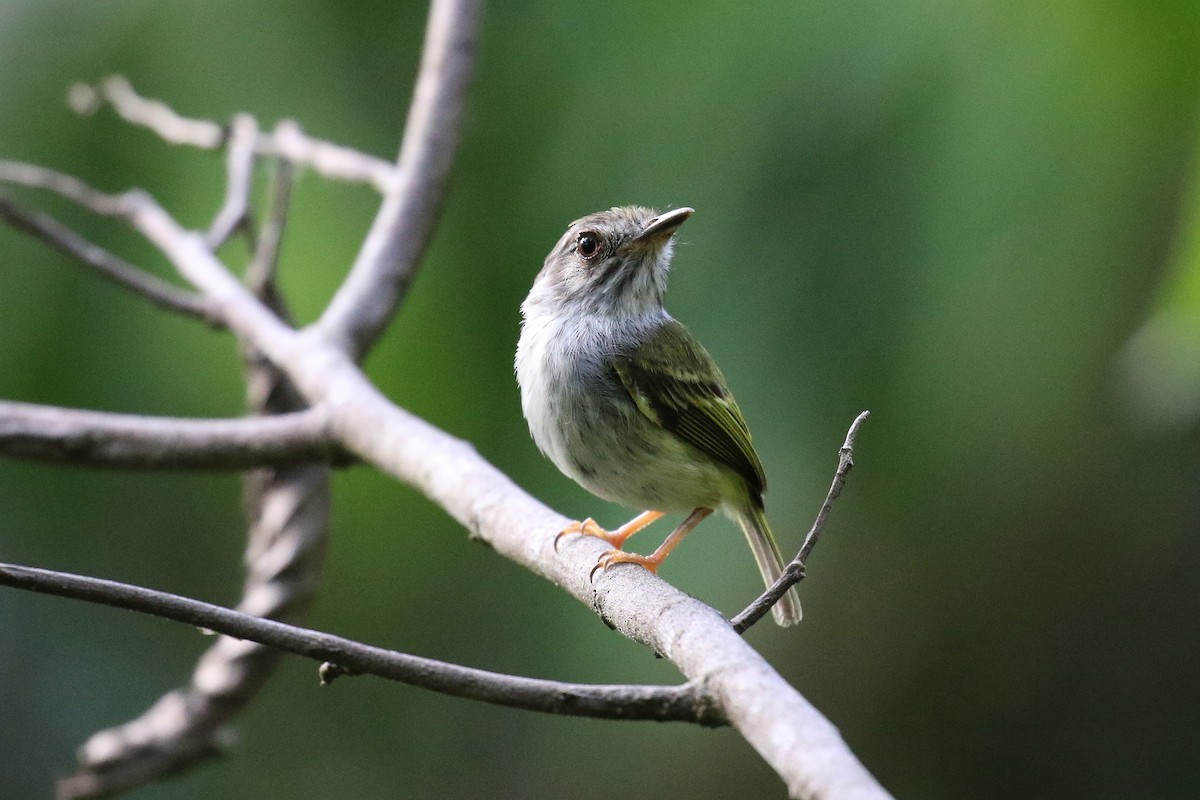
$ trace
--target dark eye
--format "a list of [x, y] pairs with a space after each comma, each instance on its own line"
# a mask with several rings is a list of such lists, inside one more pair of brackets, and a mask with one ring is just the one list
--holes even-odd
[[577, 239], [576, 252], [585, 259], [589, 259], [595, 256], [600, 250], [600, 241], [596, 234], [590, 232], [580, 233]]

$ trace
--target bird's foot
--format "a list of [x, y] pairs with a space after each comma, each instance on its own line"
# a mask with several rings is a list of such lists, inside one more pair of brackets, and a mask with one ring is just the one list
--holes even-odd
[[612, 545], [616, 550], [620, 550], [626, 540], [631, 536], [664, 515], [660, 511], [648, 510], [621, 526], [615, 531], [608, 531], [599, 526], [593, 519], [589, 518], [581, 522], [574, 521], [556, 535], [554, 542], [554, 548], [557, 553], [559, 540], [564, 536], [570, 534], [581, 534], [600, 538]]
[[657, 570], [663, 559], [655, 555], [647, 556], [616, 550], [611, 550], [601, 555], [589, 575], [589, 581], [594, 581], [595, 575], [618, 563], [631, 563], [641, 566], [650, 572], [656, 574]]

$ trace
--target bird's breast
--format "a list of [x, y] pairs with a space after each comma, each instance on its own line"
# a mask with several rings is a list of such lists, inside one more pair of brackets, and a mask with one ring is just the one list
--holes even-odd
[[578, 480], [579, 467], [574, 456], [580, 450], [580, 440], [595, 435], [602, 417], [614, 413], [619, 387], [608, 366], [615, 348], [612, 335], [600, 321], [577, 318], [573, 319], [550, 318], [537, 314], [527, 314], [517, 351], [516, 370], [521, 392], [522, 407], [532, 435], [540, 450], [564, 472]]
[[718, 505], [726, 492], [727, 472], [642, 414], [611, 367], [613, 359], [637, 346], [637, 336], [645, 333], [627, 325], [618, 330], [604, 319], [545, 317], [527, 311], [517, 352], [516, 368], [524, 413], [533, 438], [540, 450], [565, 474], [596, 495], [627, 506], [672, 511]]

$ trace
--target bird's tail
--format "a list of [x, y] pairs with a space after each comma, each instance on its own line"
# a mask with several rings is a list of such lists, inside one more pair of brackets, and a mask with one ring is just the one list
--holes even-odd
[[[739, 522], [753, 553], [760, 572], [767, 587], [771, 586], [781, 575], [785, 563], [774, 538], [762, 507], [758, 504], [752, 502], [749, 509], [739, 515]], [[775, 620], [781, 626], [790, 626], [800, 621], [802, 615], [798, 593], [793, 585], [771, 609]]]

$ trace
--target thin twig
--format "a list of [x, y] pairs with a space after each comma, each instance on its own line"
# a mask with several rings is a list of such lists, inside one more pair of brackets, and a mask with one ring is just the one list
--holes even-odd
[[347, 456], [329, 431], [327, 414], [320, 408], [283, 415], [219, 420], [155, 417], [80, 410], [14, 402], [0, 401], [0, 456], [80, 465], [132, 469], [202, 469], [241, 470], [255, 467], [317, 461], [346, 462]]
[[165, 281], [88, 240], [50, 215], [40, 212], [26, 212], [6, 198], [0, 197], [0, 217], [12, 227], [31, 235], [99, 272], [103, 276], [128, 289], [159, 307], [197, 319], [213, 326], [220, 326], [219, 315], [215, 307], [201, 296]]
[[271, 138], [265, 139], [261, 138], [257, 150], [262, 155], [274, 155], [300, 166], [308, 167], [324, 177], [347, 182], [368, 184], [380, 194], [386, 194], [397, 179], [397, 170], [393, 163], [348, 147], [317, 139], [306, 134], [297, 122], [285, 119], [278, 122]]
[[[142, 97], [123, 76], [110, 76], [95, 87], [85, 84], [74, 84], [68, 95], [69, 105], [79, 113], [94, 113], [103, 102], [109, 103], [120, 116], [132, 124], [149, 129], [167, 142], [207, 150], [216, 150], [224, 145], [229, 132], [227, 128], [211, 120], [182, 117], [163, 102]], [[311, 169], [327, 178], [370, 185], [383, 195], [395, 180], [396, 167], [386, 160], [346, 147], [308, 136], [294, 121], [284, 120], [278, 123], [273, 133], [258, 132], [254, 140], [253, 151], [260, 156], [277, 156]]]
[[130, 123], [150, 130], [168, 143], [212, 150], [219, 148], [225, 142], [225, 128], [214, 121], [184, 118], [163, 102], [142, 97], [133, 88], [127, 79], [118, 75], [105, 78], [96, 88], [86, 84], [76, 84], [69, 90], [68, 103], [77, 113], [92, 114], [98, 109], [102, 100], [106, 100], [120, 116]]
[[422, 59], [397, 164], [399, 178], [389, 189], [349, 274], [315, 326], [322, 337], [337, 344], [357, 359], [369, 350], [401, 304], [432, 233], [458, 142], [461, 120], [474, 65], [482, 7], [480, 0], [434, 0], [428, 20]]
[[48, 190], [60, 195], [101, 216], [120, 218], [127, 215], [130, 209], [130, 194], [109, 194], [96, 189], [76, 177], [46, 167], [8, 160], [0, 160], [0, 182]]
[[[222, 321], [236, 331], [253, 326], [258, 337], [271, 336], [280, 342], [291, 329], [243, 287], [209, 248], [202, 234], [184, 228], [148, 193], [142, 190], [130, 190], [120, 194], [105, 193], [75, 177], [49, 168], [18, 162], [0, 160], [0, 181], [51, 191], [99, 215], [122, 220], [156, 246], [176, 267], [180, 275], [200, 291], [208, 303], [220, 310]], [[243, 320], [237, 323], [229, 318], [230, 310], [224, 305], [230, 298], [237, 298], [236, 313], [251, 315], [255, 321]]]
[[853, 467], [853, 447], [860, 428], [870, 415], [870, 411], [864, 411], [855, 418], [848, 431], [843, 444], [839, 451], [839, 462], [829, 490], [807, 535], [796, 557], [786, 565], [781, 576], [745, 609], [731, 619], [730, 623], [736, 632], [743, 633], [763, 617], [788, 590], [805, 577], [805, 565], [827, 522], [833, 504], [841, 493], [849, 473]]
[[372, 675], [445, 694], [510, 707], [563, 715], [626, 720], [684, 721], [709, 725], [723, 725], [725, 720], [697, 681], [677, 686], [597, 685], [542, 680], [486, 671], [367, 645], [342, 637], [261, 618], [219, 606], [150, 589], [100, 579], [10, 564], [0, 564], [0, 585], [106, 605], [170, 619], [238, 638], [250, 640], [320, 662], [330, 662], [352, 673]]
[[255, 248], [245, 273], [244, 282], [251, 291], [270, 306], [277, 307], [275, 275], [277, 271], [285, 231], [289, 213], [295, 173], [291, 162], [285, 159], [277, 158], [272, 160], [273, 173], [270, 180], [267, 209]]
[[250, 198], [255, 160], [255, 143], [258, 136], [257, 122], [249, 114], [237, 114], [231, 122], [226, 162], [227, 176], [225, 200], [210, 226], [207, 236], [209, 247], [215, 251], [221, 247], [238, 228], [243, 228], [251, 238], [250, 249], [254, 250], [253, 232], [250, 224]]

